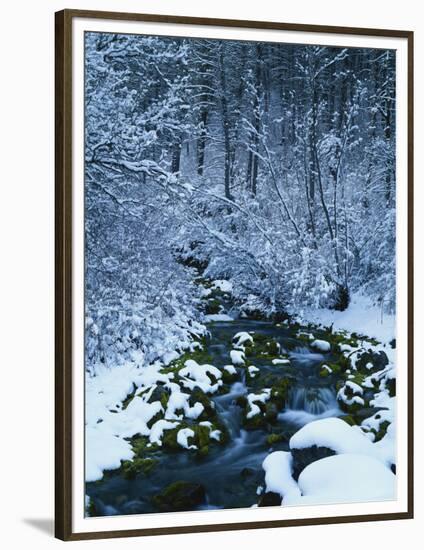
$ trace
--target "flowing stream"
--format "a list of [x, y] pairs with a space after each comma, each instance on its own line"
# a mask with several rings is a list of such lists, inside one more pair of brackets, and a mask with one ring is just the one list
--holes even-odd
[[119, 473], [109, 475], [99, 482], [87, 484], [87, 493], [94, 501], [99, 515], [120, 515], [157, 512], [151, 501], [152, 496], [159, 493], [168, 485], [178, 480], [182, 480], [201, 484], [205, 487], [207, 503], [197, 509], [212, 509], [249, 507], [257, 503], [257, 487], [263, 484], [263, 471], [260, 465], [271, 450], [288, 450], [288, 441], [291, 435], [305, 424], [317, 419], [342, 414], [337, 405], [332, 379], [318, 377], [319, 366], [325, 355], [311, 352], [307, 346], [299, 341], [291, 330], [277, 327], [270, 322], [238, 319], [233, 322], [216, 322], [209, 326], [211, 337], [208, 342], [208, 351], [213, 358], [212, 363], [219, 368], [230, 363], [231, 337], [239, 331], [260, 333], [275, 339], [290, 355], [290, 367], [275, 366], [268, 360], [255, 360], [255, 365], [263, 372], [275, 373], [277, 367], [283, 376], [286, 367], [294, 379], [285, 411], [278, 413], [276, 431], [285, 435], [284, 440], [270, 447], [265, 438], [270, 433], [260, 429], [246, 431], [242, 426], [242, 409], [235, 403], [238, 397], [258, 389], [246, 383], [245, 379], [234, 383], [227, 394], [213, 397], [217, 413], [228, 429], [231, 441], [225, 446], [211, 446], [207, 457], [199, 458], [185, 451], [171, 453], [159, 451], [159, 463], [149, 475], [142, 475], [130, 480], [126, 479]]

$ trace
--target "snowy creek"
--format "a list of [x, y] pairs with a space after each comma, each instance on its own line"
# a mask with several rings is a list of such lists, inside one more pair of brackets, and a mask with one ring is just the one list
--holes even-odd
[[[168, 486], [180, 480], [203, 486], [206, 495], [203, 504], [196, 505], [197, 510], [248, 507], [256, 505], [264, 485], [263, 459], [273, 450], [287, 450], [290, 437], [301, 427], [314, 420], [343, 414], [337, 405], [335, 383], [333, 376], [319, 377], [319, 369], [323, 361], [332, 361], [332, 353], [317, 353], [303, 340], [297, 337], [297, 330], [270, 322], [247, 319], [238, 320], [213, 322], [208, 325], [210, 336], [207, 340], [206, 349], [214, 366], [221, 368], [230, 363], [231, 340], [236, 333], [244, 332], [273, 339], [289, 357], [288, 364], [274, 364], [269, 359], [254, 357], [254, 364], [259, 370], [254, 377], [248, 377], [245, 368], [237, 368], [239, 379], [228, 386], [228, 392], [211, 396], [219, 420], [226, 428], [229, 438], [225, 445], [211, 446], [208, 455], [200, 457], [194, 453], [159, 449], [153, 454], [158, 463], [150, 472], [128, 480], [120, 470], [111, 472], [99, 481], [87, 484], [86, 492], [95, 504], [97, 515], [121, 515], [158, 512], [152, 498]], [[251, 393], [261, 391], [267, 385], [262, 381], [271, 376], [290, 377], [291, 381], [285, 408], [279, 412], [272, 429], [268, 426], [248, 430], [243, 423], [243, 410], [239, 405], [239, 400]], [[274, 433], [280, 434], [275, 442], [270, 442], [269, 436]]]

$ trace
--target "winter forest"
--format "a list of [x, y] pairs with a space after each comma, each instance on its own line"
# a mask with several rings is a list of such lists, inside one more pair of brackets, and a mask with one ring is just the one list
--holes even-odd
[[395, 408], [395, 227], [396, 217], [395, 52], [387, 50], [100, 33], [88, 32], [85, 38], [85, 61], [86, 423], [86, 515], [93, 516], [314, 503], [394, 499], [396, 474], [394, 414]]

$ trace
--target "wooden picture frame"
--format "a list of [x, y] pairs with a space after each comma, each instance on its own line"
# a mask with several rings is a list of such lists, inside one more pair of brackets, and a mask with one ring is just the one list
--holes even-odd
[[[77, 540], [180, 533], [203, 532], [354, 522], [408, 519], [413, 517], [413, 33], [408, 31], [295, 24], [259, 21], [251, 21], [158, 15], [75, 10], [66, 9], [55, 14], [55, 52], [56, 74], [55, 101], [56, 129], [55, 170], [56, 189], [55, 210], [56, 215], [55, 238], [56, 260], [56, 308], [55, 313], [56, 331], [55, 354], [56, 373], [55, 384], [56, 421], [55, 434], [55, 536], [63, 540]], [[184, 26], [196, 35], [196, 29], [244, 29], [273, 33], [277, 32], [300, 33], [305, 36], [309, 33], [320, 34], [323, 44], [332, 43], [331, 38], [337, 36], [394, 39], [405, 45], [406, 57], [406, 82], [402, 108], [407, 112], [405, 124], [406, 133], [401, 152], [405, 157], [406, 183], [403, 215], [407, 214], [405, 245], [401, 257], [407, 259], [407, 279], [403, 281], [402, 293], [407, 297], [406, 317], [402, 326], [407, 365], [404, 365], [405, 399], [400, 405], [404, 411], [403, 422], [399, 425], [405, 444], [405, 503], [400, 511], [328, 515], [312, 517], [287, 517], [264, 519], [265, 515], [249, 517], [246, 521], [204, 522], [181, 524], [170, 523], [163, 526], [79, 530], [75, 525], [74, 435], [84, 427], [76, 425], [73, 414], [75, 403], [75, 369], [84, 367], [75, 361], [74, 305], [79, 289], [72, 283], [75, 256], [74, 239], [75, 222], [74, 211], [75, 169], [73, 163], [73, 142], [75, 130], [73, 99], [74, 69], [73, 47], [75, 43], [74, 27], [76, 21], [143, 23], [173, 26], [171, 34], [177, 25]]]

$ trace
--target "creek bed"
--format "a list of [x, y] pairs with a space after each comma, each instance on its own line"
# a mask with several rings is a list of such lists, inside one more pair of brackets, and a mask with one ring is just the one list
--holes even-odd
[[[255, 358], [254, 365], [261, 370], [257, 378], [246, 382], [245, 376], [231, 385], [229, 393], [212, 397], [219, 418], [226, 426], [231, 440], [224, 446], [211, 446], [208, 456], [200, 457], [191, 452], [158, 450], [152, 456], [158, 460], [157, 466], [148, 474], [141, 474], [132, 479], [126, 479], [120, 471], [107, 473], [101, 481], [86, 484], [86, 492], [95, 506], [96, 515], [122, 515], [159, 512], [151, 499], [166, 487], [179, 480], [200, 485], [206, 490], [203, 504], [197, 505], [194, 509], [216, 509], [249, 507], [258, 503], [258, 487], [262, 486], [264, 474], [261, 465], [267, 454], [274, 450], [288, 450], [288, 438], [302, 426], [316, 419], [342, 414], [337, 404], [334, 383], [331, 377], [323, 379], [318, 374], [320, 364], [325, 360], [331, 360], [331, 354], [314, 353], [306, 343], [296, 337], [298, 330], [277, 326], [271, 322], [239, 319], [232, 322], [216, 322], [209, 325], [210, 337], [207, 342], [206, 350], [212, 357], [212, 364], [219, 368], [230, 363], [231, 339], [238, 332], [246, 332], [263, 335], [277, 341], [290, 355], [290, 366], [274, 365], [270, 360]], [[287, 436], [271, 447], [267, 442], [268, 431], [264, 429], [247, 430], [243, 428], [242, 410], [236, 403], [237, 398], [250, 392], [262, 389], [258, 384], [262, 374], [278, 372], [283, 376], [289, 374], [293, 380], [285, 409], [277, 415], [276, 429]]]

